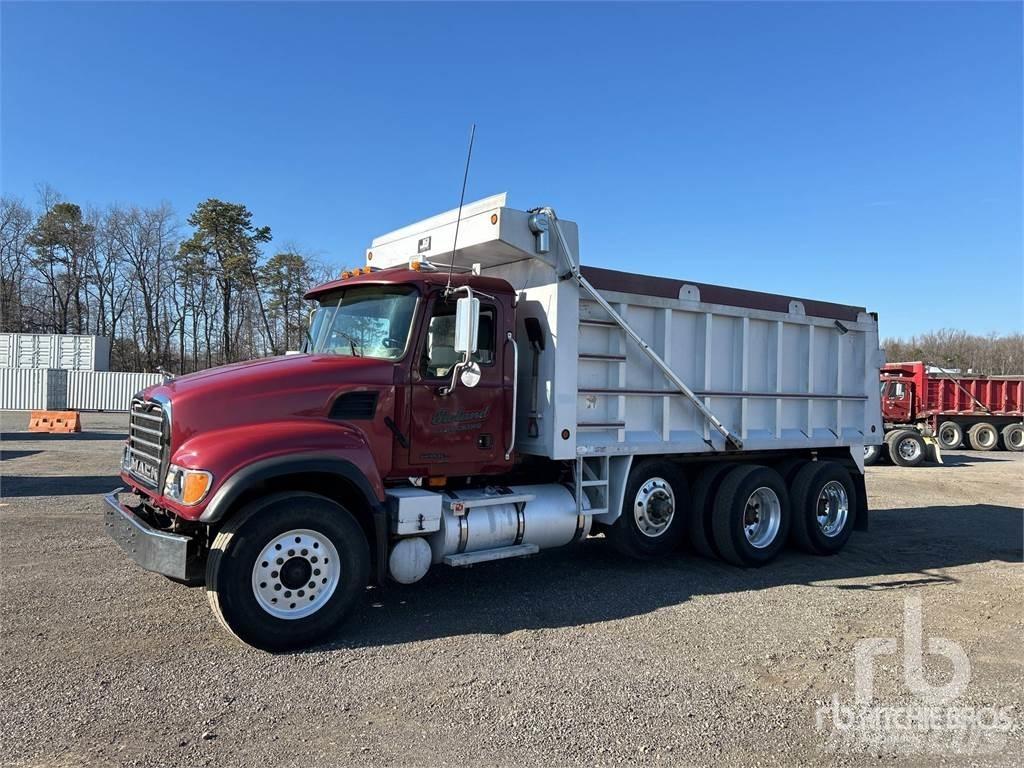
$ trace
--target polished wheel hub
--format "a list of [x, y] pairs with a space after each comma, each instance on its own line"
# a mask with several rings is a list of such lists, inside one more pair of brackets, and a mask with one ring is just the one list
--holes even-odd
[[762, 549], [770, 545], [775, 539], [778, 534], [781, 522], [781, 502], [773, 489], [766, 487], [760, 487], [749, 496], [745, 506], [743, 522], [746, 539], [754, 548]]
[[818, 495], [816, 513], [818, 527], [826, 537], [833, 537], [839, 534], [845, 527], [849, 514], [849, 503], [847, 491], [841, 482], [833, 480], [826, 483]]
[[653, 538], [660, 536], [669, 528], [673, 519], [675, 510], [675, 500], [673, 491], [670, 484], [662, 478], [655, 477], [647, 480], [637, 493], [634, 505], [634, 515], [639, 530], [646, 536]]
[[295, 529], [277, 536], [264, 547], [253, 568], [252, 579], [253, 592], [260, 607], [268, 613], [280, 619], [298, 619], [315, 613], [327, 602], [338, 585], [340, 571], [337, 550], [326, 536], [316, 531], [305, 529]]

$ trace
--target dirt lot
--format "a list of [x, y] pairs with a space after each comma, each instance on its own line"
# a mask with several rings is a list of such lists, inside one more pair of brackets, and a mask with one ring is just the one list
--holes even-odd
[[[302, 654], [273, 656], [240, 645], [220, 629], [202, 594], [137, 569], [102, 533], [100, 493], [113, 489], [125, 417], [86, 414], [84, 434], [67, 437], [21, 434], [27, 415], [3, 413], [0, 554], [4, 625], [1, 762], [6, 765], [252, 765], [681, 764], [863, 764], [892, 754], [914, 765], [955, 764], [1019, 765], [1024, 759], [1024, 569], [1022, 565], [1022, 456], [957, 452], [944, 465], [913, 469], [879, 466], [868, 471], [872, 531], [855, 535], [840, 557], [816, 558], [790, 551], [763, 570], [746, 571], [685, 555], [646, 565], [619, 559], [600, 538], [528, 559], [459, 570], [438, 568], [413, 587], [370, 591], [332, 645]], [[873, 704], [897, 707], [921, 702], [903, 680], [904, 600], [921, 598], [924, 642], [941, 637], [961, 646], [970, 662], [970, 682], [954, 702], [957, 707], [999, 708], [1011, 731], [988, 730], [975, 746], [910, 742], [911, 732], [879, 746], [837, 730], [830, 705], [854, 703], [854, 643], [863, 638], [894, 638], [901, 651], [876, 659]], [[951, 663], [926, 652], [926, 679], [936, 686], [951, 678]]]

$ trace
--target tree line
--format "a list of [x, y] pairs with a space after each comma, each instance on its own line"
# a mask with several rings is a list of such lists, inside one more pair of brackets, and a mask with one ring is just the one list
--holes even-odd
[[271, 238], [271, 227], [254, 223], [251, 212], [242, 204], [211, 199], [201, 202], [182, 224], [172, 206], [112, 205], [102, 209], [81, 207], [44, 187], [34, 208], [14, 197], [0, 197], [0, 332], [93, 334], [112, 337], [111, 370], [190, 372], [215, 365], [298, 349], [305, 336], [309, 304], [302, 298], [305, 290], [330, 277], [331, 269], [294, 247], [263, 253]]
[[890, 338], [883, 341], [887, 362], [921, 361], [950, 370], [988, 375], [1024, 375], [1024, 333], [1013, 333], [1004, 335], [990, 334], [986, 336], [971, 334], [962, 330], [945, 329], [907, 338]]
[[[191, 372], [223, 363], [280, 353], [302, 346], [310, 305], [302, 297], [307, 288], [332, 276], [332, 269], [292, 247], [265, 254], [264, 247], [271, 239], [271, 228], [253, 223], [251, 212], [242, 204], [209, 199], [199, 204], [183, 224], [168, 203], [153, 207], [113, 205], [103, 209], [81, 207], [44, 187], [34, 208], [14, 197], [0, 197], [0, 332], [97, 334], [112, 337], [111, 370]], [[920, 360], [942, 367], [991, 375], [1024, 374], [1024, 334], [982, 336], [947, 329], [908, 338], [888, 338], [883, 343], [889, 362]]]

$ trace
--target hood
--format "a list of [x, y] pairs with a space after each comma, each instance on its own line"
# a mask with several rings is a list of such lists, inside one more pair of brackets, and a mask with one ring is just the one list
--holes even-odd
[[261, 423], [288, 418], [325, 418], [336, 396], [344, 392], [362, 389], [376, 390], [393, 384], [396, 361], [361, 357], [297, 354], [226, 365], [177, 378], [144, 390], [144, 397], [163, 396], [171, 401], [172, 445], [179, 446], [194, 434], [250, 423]]

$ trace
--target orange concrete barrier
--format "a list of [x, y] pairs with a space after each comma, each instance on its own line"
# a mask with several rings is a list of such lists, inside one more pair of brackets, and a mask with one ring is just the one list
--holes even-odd
[[29, 432], [58, 433], [73, 433], [81, 432], [81, 421], [79, 411], [32, 411], [30, 415]]

